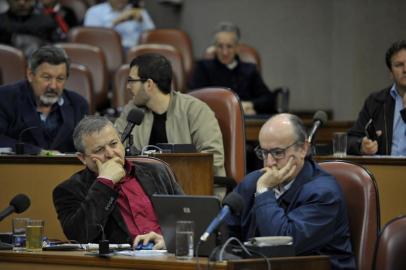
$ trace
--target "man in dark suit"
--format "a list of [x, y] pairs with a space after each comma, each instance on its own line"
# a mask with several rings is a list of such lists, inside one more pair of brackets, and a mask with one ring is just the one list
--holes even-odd
[[6, 12], [0, 13], [0, 43], [9, 44], [22, 50], [26, 56], [29, 56], [37, 49], [48, 42], [56, 42], [61, 40], [62, 38], [58, 33], [58, 24], [49, 16], [35, 12], [35, 0], [27, 0], [21, 1], [11, 0], [7, 0], [9, 8]]
[[[406, 40], [400, 40], [393, 43], [386, 52], [385, 59], [386, 64], [392, 78], [393, 82], [390, 86], [378, 91], [371, 93], [365, 101], [356, 121], [348, 133], [348, 153], [356, 155], [381, 155], [406, 156], [406, 59]], [[372, 137], [369, 134], [368, 138], [365, 133], [366, 125], [370, 121], [376, 129], [376, 136]]]
[[103, 238], [103, 234], [112, 243], [128, 243], [136, 245], [142, 240], [145, 244], [152, 240], [155, 244], [153, 248], [158, 249], [164, 248], [165, 246], [154, 208], [150, 199], [153, 194], [183, 194], [182, 190], [163, 165], [145, 162], [132, 162], [124, 158], [124, 147], [116, 130], [108, 119], [100, 116], [89, 116], [80, 121], [75, 129], [73, 137], [78, 157], [87, 168], [75, 174], [68, 180], [57, 186], [53, 193], [54, 205], [64, 232], [68, 239], [75, 240], [81, 243], [95, 243]]
[[64, 86], [69, 74], [69, 60], [63, 49], [50, 46], [45, 46], [35, 51], [29, 60], [27, 71], [27, 79], [8, 85], [0, 86], [0, 147], [8, 147], [15, 151], [16, 143], [23, 142], [25, 153], [30, 154], [46, 153], [50, 150], [61, 152], [74, 152], [72, 134], [75, 126], [88, 112], [89, 108], [86, 100], [77, 93], [64, 89]]
[[270, 118], [262, 127], [259, 134], [260, 145], [256, 150], [257, 155], [263, 162], [263, 168], [248, 174], [235, 190], [245, 199], [245, 207], [240, 216], [232, 215], [227, 221], [232, 235], [238, 237], [244, 241], [252, 237], [261, 236], [292, 236], [295, 253], [300, 256], [311, 255], [330, 255], [331, 269], [355, 269], [355, 260], [352, 249], [349, 224], [346, 205], [341, 189], [335, 178], [326, 172], [308, 155], [309, 151], [306, 129], [301, 121], [297, 116], [289, 114], [279, 114]]
[[236, 92], [240, 98], [245, 115], [266, 114], [271, 114], [276, 113], [276, 105], [275, 95], [266, 85], [263, 80], [261, 75], [254, 64], [243, 62], [238, 55], [238, 51], [240, 36], [240, 29], [235, 25], [228, 22], [221, 22], [215, 30], [214, 37], [215, 58], [201, 60], [196, 63], [192, 77], [188, 85], [191, 90], [205, 87], [216, 86], [220, 86], [229, 88]]

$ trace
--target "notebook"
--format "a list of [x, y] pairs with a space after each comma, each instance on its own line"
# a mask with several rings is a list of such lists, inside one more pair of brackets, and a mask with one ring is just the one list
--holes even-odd
[[[169, 253], [175, 253], [176, 239], [176, 221], [181, 220], [189, 220], [194, 221], [194, 248], [196, 251], [196, 244], [210, 223], [218, 214], [221, 208], [221, 203], [218, 197], [214, 196], [202, 196], [180, 195], [162, 195], [154, 194], [152, 197], [152, 201], [165, 242]], [[198, 251], [198, 256], [209, 256], [214, 248], [216, 247], [216, 234], [214, 234], [209, 237], [207, 241], [201, 244]]]

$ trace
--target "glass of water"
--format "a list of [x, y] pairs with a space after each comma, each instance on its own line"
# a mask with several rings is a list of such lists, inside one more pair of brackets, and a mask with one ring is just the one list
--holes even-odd
[[175, 254], [177, 259], [187, 260], [193, 258], [194, 250], [194, 222], [192, 221], [177, 221], [176, 226], [176, 247]]
[[335, 132], [333, 135], [333, 153], [334, 157], [342, 158], [346, 156], [347, 148], [347, 133], [345, 132]]
[[20, 248], [25, 247], [26, 237], [26, 229], [28, 222], [31, 219], [27, 218], [23, 218], [17, 217], [19, 218], [13, 218], [12, 222], [13, 240], [13, 244], [15, 248]]

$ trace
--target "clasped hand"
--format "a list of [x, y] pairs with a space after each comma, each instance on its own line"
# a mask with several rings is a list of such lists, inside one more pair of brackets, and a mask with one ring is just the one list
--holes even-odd
[[142, 19], [142, 9], [138, 8], [131, 8], [133, 9], [126, 10], [121, 13], [119, 17], [118, 17], [112, 22], [113, 26], [115, 26], [125, 21], [134, 20], [141, 21]]
[[294, 163], [294, 158], [290, 157], [286, 165], [279, 169], [278, 168], [276, 164], [270, 167], [264, 167], [261, 171], [263, 172], [262, 176], [259, 179], [257, 183], [257, 190], [263, 188], [272, 188], [285, 182], [292, 179], [297, 165], [292, 163]]

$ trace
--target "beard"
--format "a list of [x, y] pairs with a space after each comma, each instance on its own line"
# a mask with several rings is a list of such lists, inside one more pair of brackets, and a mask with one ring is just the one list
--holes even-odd
[[43, 106], [51, 106], [59, 101], [60, 97], [59, 93], [53, 89], [49, 89], [45, 91], [45, 93], [39, 96], [39, 104]]
[[133, 95], [132, 100], [133, 104], [139, 107], [145, 107], [150, 98], [149, 97], [146, 93], [146, 92], [143, 86], [141, 88], [136, 95]]

